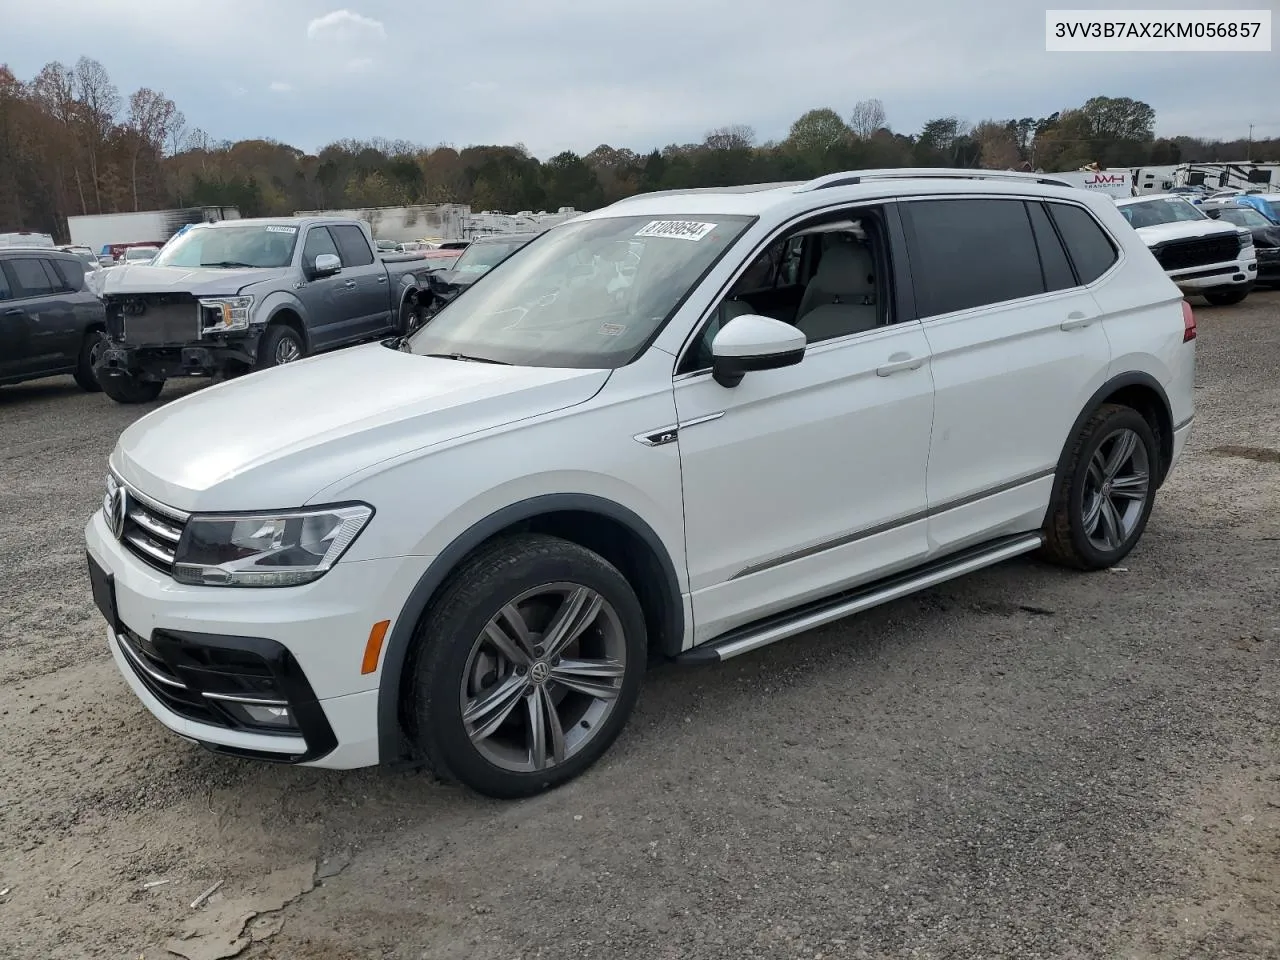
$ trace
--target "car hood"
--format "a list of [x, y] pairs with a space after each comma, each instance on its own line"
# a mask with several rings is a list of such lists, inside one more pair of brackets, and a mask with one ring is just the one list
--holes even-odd
[[434, 285], [453, 288], [460, 288], [468, 286], [485, 274], [481, 273], [461, 272], [451, 269], [434, 271], [428, 275]]
[[375, 344], [335, 352], [237, 378], [178, 399], [141, 418], [123, 432], [110, 460], [124, 481], [165, 504], [184, 511], [270, 509], [303, 505], [320, 490], [362, 469], [396, 456], [588, 401], [605, 384], [610, 371], [510, 366], [418, 356]]
[[1172, 240], [1184, 240], [1229, 233], [1236, 233], [1239, 228], [1212, 220], [1197, 221], [1184, 221], [1137, 228], [1137, 232], [1148, 247]]
[[289, 273], [289, 268], [199, 268], [141, 265], [119, 265], [104, 272], [99, 291], [100, 296], [116, 296], [144, 293], [183, 292], [198, 296], [212, 295], [221, 296], [238, 292], [248, 285], [285, 278]]

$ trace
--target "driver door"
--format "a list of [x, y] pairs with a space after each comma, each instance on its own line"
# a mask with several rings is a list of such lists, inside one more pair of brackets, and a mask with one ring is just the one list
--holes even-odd
[[352, 337], [361, 322], [354, 305], [354, 287], [348, 284], [345, 270], [328, 277], [312, 277], [311, 272], [318, 256], [325, 254], [340, 256], [337, 246], [327, 226], [311, 226], [303, 243], [303, 272], [307, 279], [296, 292], [307, 312], [307, 323], [313, 350], [320, 350], [337, 345]]

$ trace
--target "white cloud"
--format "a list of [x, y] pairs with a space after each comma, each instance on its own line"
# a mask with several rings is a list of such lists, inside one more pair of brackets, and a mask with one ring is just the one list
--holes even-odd
[[292, 84], [281, 81], [273, 81], [269, 86], [269, 91], [277, 93], [287, 93], [293, 90]]
[[344, 9], [340, 9], [310, 21], [307, 25], [306, 32], [308, 38], [313, 40], [319, 38], [330, 37], [341, 40], [364, 40], [374, 38], [385, 40], [387, 35], [383, 22]]

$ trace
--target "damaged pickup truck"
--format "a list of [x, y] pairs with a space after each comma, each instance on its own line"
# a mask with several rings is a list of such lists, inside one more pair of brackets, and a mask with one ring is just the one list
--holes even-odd
[[297, 360], [308, 355], [395, 334], [409, 334], [422, 322], [428, 264], [419, 255], [378, 256], [367, 223], [343, 218], [234, 219], [194, 226], [169, 242], [150, 265], [123, 265], [106, 271], [97, 292], [106, 306], [107, 342], [94, 369], [105, 393], [120, 404], [154, 401], [168, 378], [193, 376], [228, 377]]

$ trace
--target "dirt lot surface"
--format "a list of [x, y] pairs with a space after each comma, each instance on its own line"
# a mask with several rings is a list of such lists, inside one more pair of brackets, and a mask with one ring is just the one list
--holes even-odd
[[[410, 772], [327, 772], [221, 759], [165, 733], [127, 690], [110, 661], [84, 573], [81, 527], [100, 500], [105, 459], [120, 430], [141, 411], [78, 392], [68, 377], [0, 389], [0, 915], [0, 958], [167, 958], [166, 943], [193, 957], [357, 958], [1004, 957], [1242, 958], [1280, 955], [1280, 292], [1256, 294], [1237, 308], [1200, 307], [1198, 417], [1189, 452], [1159, 498], [1145, 539], [1120, 570], [1082, 576], [1019, 560], [714, 668], [656, 668], [632, 723], [607, 759], [574, 784], [528, 802], [493, 803]], [[196, 910], [190, 904], [219, 880], [222, 885]], [[196, 386], [167, 387], [162, 402]]]

